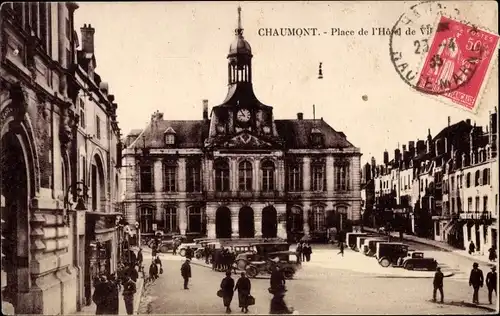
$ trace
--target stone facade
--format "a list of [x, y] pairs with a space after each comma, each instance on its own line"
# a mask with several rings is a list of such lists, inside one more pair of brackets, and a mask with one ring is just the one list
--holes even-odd
[[126, 138], [122, 164], [125, 169], [124, 202], [125, 214], [129, 223], [139, 222], [140, 234], [144, 237], [152, 236], [157, 229], [166, 234], [177, 234], [215, 238], [278, 238], [294, 240], [304, 235], [324, 239], [328, 227], [346, 228], [359, 224], [361, 204], [360, 189], [360, 150], [351, 144], [343, 133], [336, 131], [321, 119], [304, 119], [300, 112], [294, 120], [275, 120], [272, 107], [261, 103], [254, 94], [252, 83], [252, 52], [249, 44], [243, 37], [243, 31], [239, 25], [228, 55], [228, 94], [222, 104], [213, 107], [209, 116], [207, 99], [203, 101], [203, 119], [195, 121], [176, 121], [164, 119], [162, 112], [153, 113], [149, 124], [144, 129], [132, 131]]
[[85, 242], [85, 214], [73, 210], [76, 200], [75, 183], [79, 173], [75, 150], [78, 146], [78, 115], [71, 89], [71, 69], [76, 63], [76, 35], [73, 30], [73, 15], [78, 6], [73, 2], [61, 3], [21, 2], [2, 5], [1, 16], [0, 113], [1, 141], [1, 164], [2, 186], [1, 190], [2, 224], [2, 303], [13, 305], [16, 314], [71, 314], [81, 307], [83, 287], [83, 265], [87, 251], [78, 247]]

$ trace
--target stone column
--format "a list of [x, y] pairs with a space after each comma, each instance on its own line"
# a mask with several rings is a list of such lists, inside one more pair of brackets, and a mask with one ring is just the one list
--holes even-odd
[[260, 191], [260, 178], [261, 180], [260, 173], [260, 160], [256, 159], [253, 166], [253, 191], [257, 192]]
[[156, 159], [154, 162], [153, 167], [154, 187], [155, 194], [157, 192], [163, 192], [164, 190], [164, 186], [163, 188], [164, 183], [163, 178], [163, 165], [161, 159]]
[[277, 180], [277, 184], [276, 188], [279, 192], [283, 192], [284, 191], [285, 175], [285, 166], [284, 161], [281, 157], [277, 162], [277, 174], [276, 176]]
[[204, 190], [210, 191], [214, 191], [213, 170], [213, 160], [207, 160], [206, 163], [205, 175], [204, 180]]
[[257, 238], [261, 238], [262, 236], [262, 214], [263, 206], [261, 205], [254, 207], [254, 212], [255, 232], [255, 237]]
[[310, 161], [310, 157], [304, 157], [303, 160], [303, 190], [306, 191], [310, 191], [311, 189], [311, 178]]
[[[485, 253], [486, 242], [484, 234], [484, 225], [478, 225], [477, 229], [479, 230], [480, 239], [479, 242], [480, 249], [480, 253], [483, 254]], [[476, 244], [476, 248], [478, 245], [479, 244]]]
[[177, 183], [179, 187], [178, 191], [181, 192], [186, 192], [186, 158], [182, 157], [181, 159], [180, 157], [178, 163], [179, 161], [177, 176]]
[[309, 236], [310, 235], [309, 218], [309, 211], [311, 207], [310, 204], [310, 202], [304, 202], [303, 215], [303, 231], [305, 236]]
[[216, 238], [216, 234], [215, 217], [215, 207], [212, 205], [207, 205], [206, 209], [207, 219], [207, 237], [210, 238]]
[[326, 159], [326, 176], [327, 190], [328, 194], [333, 194], [334, 190], [334, 159], [333, 155], [329, 155]]
[[186, 203], [184, 202], [180, 202], [179, 205], [178, 213], [179, 223], [180, 234], [184, 236], [186, 234], [187, 224], [187, 212]]
[[233, 193], [234, 192], [238, 191], [238, 169], [237, 162], [235, 157], [232, 157], [230, 160], [230, 176], [229, 174], [230, 180], [230, 189]]
[[360, 196], [361, 185], [360, 170], [360, 156], [358, 155], [351, 158], [350, 163], [349, 186], [350, 190], [355, 192], [356, 196]]
[[230, 208], [231, 216], [231, 223], [232, 231], [231, 238], [238, 238], [239, 236], [239, 209], [238, 205], [232, 205], [228, 208]]
[[279, 205], [275, 205], [275, 208], [277, 212], [278, 225], [277, 228], [277, 237], [283, 239], [287, 239], [286, 218], [286, 204], [281, 204]]

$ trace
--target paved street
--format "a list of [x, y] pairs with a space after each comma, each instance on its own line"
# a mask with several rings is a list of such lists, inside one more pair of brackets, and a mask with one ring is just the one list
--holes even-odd
[[[367, 273], [347, 269], [345, 261], [362, 255], [348, 250], [345, 257], [336, 256], [337, 250], [325, 245], [313, 248], [312, 261], [303, 265], [303, 269], [298, 272], [294, 280], [287, 282], [288, 289], [286, 301], [302, 314], [326, 314], [330, 313], [343, 314], [365, 313], [378, 314], [451, 314], [457, 313], [484, 314], [488, 310], [464, 306], [463, 301], [469, 301], [472, 296], [472, 289], [458, 277], [444, 278], [445, 304], [437, 304], [430, 301], [432, 293], [432, 278], [393, 278], [372, 274], [367, 267]], [[141, 314], [153, 313], [170, 314], [211, 314], [224, 312], [221, 299], [215, 296], [224, 273], [214, 272], [208, 268], [192, 264], [193, 277], [189, 290], [183, 290], [180, 273], [181, 257], [163, 253], [164, 274], [153, 284], [146, 288], [139, 310]], [[268, 313], [271, 296], [268, 292], [269, 280], [265, 278], [252, 279], [252, 294], [256, 299], [256, 305], [250, 308], [250, 314]], [[232, 304], [233, 313], [239, 313], [236, 296]], [[482, 289], [479, 297], [482, 302], [486, 301], [486, 290]]]

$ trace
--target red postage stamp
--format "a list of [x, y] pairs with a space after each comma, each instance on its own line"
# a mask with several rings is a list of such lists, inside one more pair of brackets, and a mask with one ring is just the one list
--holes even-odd
[[487, 73], [498, 43], [499, 36], [495, 34], [482, 30], [472, 25], [457, 21], [441, 15], [435, 34], [424, 63], [420, 72], [417, 88], [423, 92], [435, 95], [439, 98], [444, 98], [470, 111], [476, 111], [482, 91], [485, 85]]

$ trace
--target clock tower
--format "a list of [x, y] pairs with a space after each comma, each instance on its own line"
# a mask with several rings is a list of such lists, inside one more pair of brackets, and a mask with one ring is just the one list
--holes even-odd
[[235, 37], [229, 48], [229, 52], [227, 56], [228, 64], [228, 92], [224, 101], [220, 105], [213, 107], [211, 118], [209, 136], [206, 142], [207, 146], [219, 147], [227, 139], [243, 133], [250, 135], [254, 137], [266, 139], [278, 145], [280, 142], [273, 118], [272, 107], [261, 103], [257, 98], [253, 90], [252, 79], [252, 60], [253, 56], [251, 46], [244, 38], [241, 17], [241, 7], [238, 7], [238, 18], [237, 27], [235, 30]]

